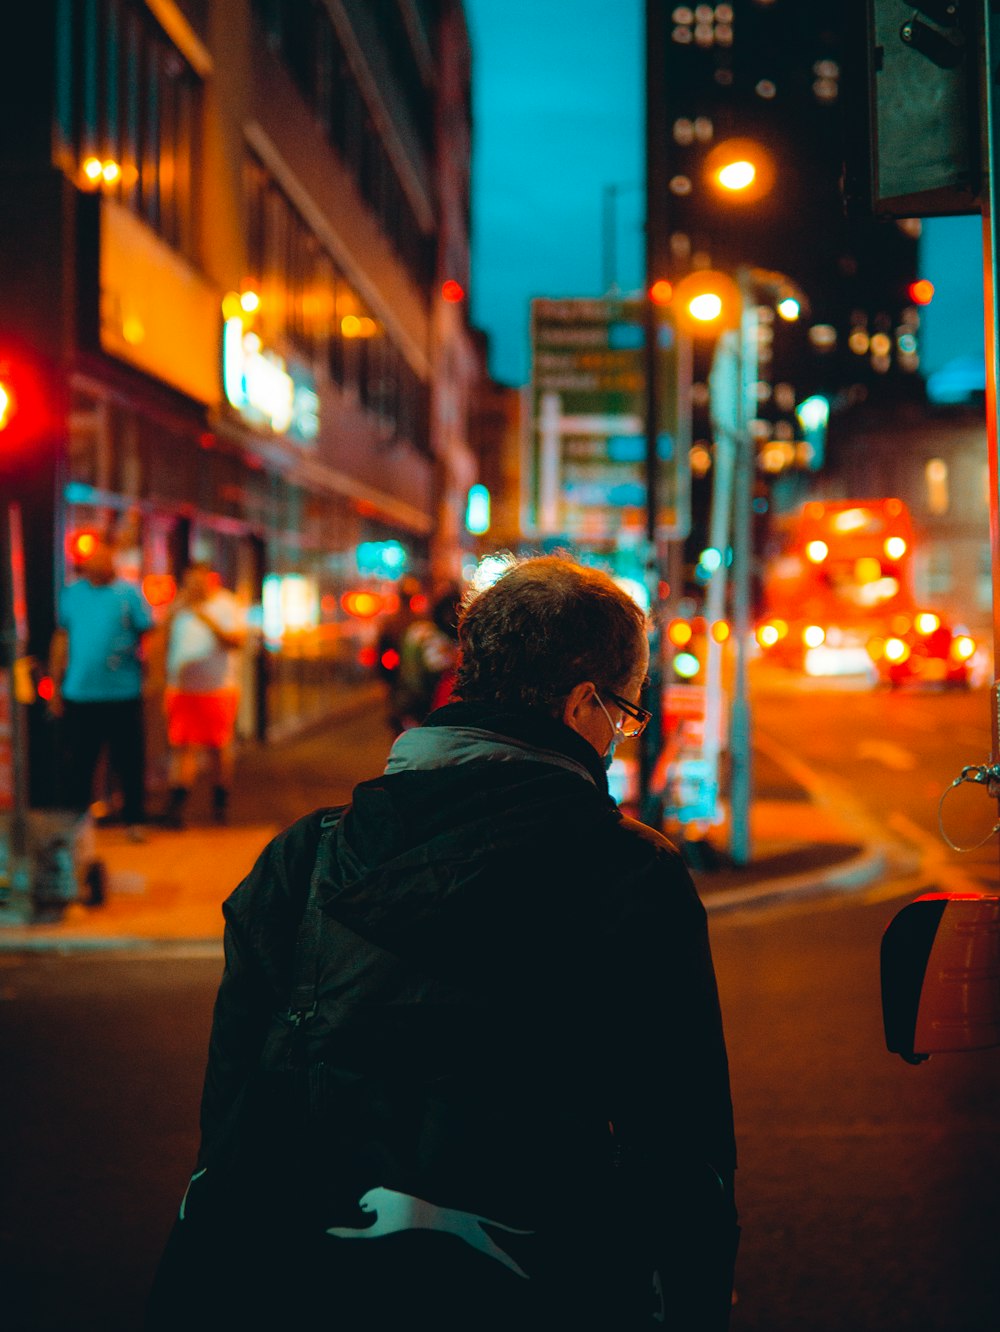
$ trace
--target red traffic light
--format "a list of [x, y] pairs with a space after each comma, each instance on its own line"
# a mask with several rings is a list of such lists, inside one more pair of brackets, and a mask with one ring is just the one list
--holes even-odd
[[15, 450], [21, 451], [24, 446], [33, 445], [43, 436], [52, 419], [52, 391], [45, 386], [39, 368], [30, 358], [0, 350], [0, 454], [10, 458]]
[[12, 420], [16, 412], [16, 398], [12, 387], [0, 379], [0, 431], [5, 430]]

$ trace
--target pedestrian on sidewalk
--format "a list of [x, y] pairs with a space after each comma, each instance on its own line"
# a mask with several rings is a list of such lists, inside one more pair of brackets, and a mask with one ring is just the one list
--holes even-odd
[[54, 690], [49, 706], [51, 714], [63, 720], [65, 797], [70, 808], [84, 813], [92, 804], [94, 777], [101, 754], [106, 750], [121, 787], [123, 820], [132, 840], [143, 840], [146, 821], [142, 643], [153, 624], [150, 608], [135, 585], [116, 576], [114, 547], [101, 537], [80, 566], [81, 577], [62, 588], [58, 608], [58, 625], [50, 649], [50, 669]]
[[350, 806], [309, 814], [273, 841], [224, 906], [226, 965], [216, 1003], [201, 1111], [202, 1147], [150, 1299], [148, 1329], [334, 1327], [349, 1332], [433, 1328], [438, 1332], [549, 1332], [596, 1327], [608, 1332], [671, 1326], [691, 1332], [722, 1332], [728, 1325], [737, 1230], [733, 1197], [735, 1151], [726, 1054], [704, 909], [676, 849], [656, 831], [623, 816], [609, 795], [605, 771], [618, 740], [639, 734], [650, 717], [638, 702], [649, 658], [643, 612], [609, 577], [557, 557], [520, 562], [464, 609], [455, 700], [396, 739], [384, 775], [356, 786]]
[[401, 731], [419, 725], [430, 712], [447, 700], [454, 684], [458, 654], [458, 617], [462, 592], [455, 586], [449, 586], [436, 593], [429, 615], [414, 618], [406, 629], [401, 639], [399, 668], [393, 690], [390, 709], [391, 715], [398, 719], [397, 731]]
[[167, 682], [164, 700], [171, 757], [169, 802], [163, 821], [170, 827], [183, 828], [186, 803], [197, 778], [200, 752], [207, 754], [213, 790], [213, 817], [221, 825], [227, 821], [233, 773], [233, 740], [239, 701], [239, 651], [245, 641], [246, 627], [243, 609], [233, 594], [226, 590], [208, 562], [196, 561], [185, 570], [182, 588], [167, 614]]

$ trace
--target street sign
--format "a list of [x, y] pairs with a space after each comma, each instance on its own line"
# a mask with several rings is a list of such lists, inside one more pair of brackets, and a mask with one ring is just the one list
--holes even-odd
[[[639, 542], [646, 532], [647, 402], [646, 340], [648, 310], [641, 299], [565, 299], [532, 301], [533, 509], [536, 532], [596, 543]], [[655, 358], [657, 535], [663, 539], [684, 538], [690, 526], [690, 475], [685, 413], [679, 407], [678, 345], [669, 314], [655, 306]]]

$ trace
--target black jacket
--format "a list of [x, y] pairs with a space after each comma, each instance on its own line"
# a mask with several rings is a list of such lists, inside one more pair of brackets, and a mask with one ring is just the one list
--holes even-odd
[[[221, 1178], [256, 1237], [269, 1233], [254, 1266], [322, 1304], [333, 1271], [345, 1329], [420, 1325], [420, 1308], [437, 1328], [594, 1326], [655, 1327], [654, 1271], [667, 1308], [687, 1318], [684, 1327], [723, 1328], [735, 1232], [731, 1196], [735, 1155], [727, 1064], [704, 910], [676, 849], [654, 831], [623, 817], [610, 798], [600, 757], [577, 733], [535, 710], [505, 713], [453, 703], [396, 741], [384, 776], [360, 785], [343, 814], [317, 811], [275, 838], [224, 906], [226, 966], [216, 1005], [202, 1108], [202, 1147], [186, 1210], [192, 1218]], [[311, 875], [321, 910], [315, 1011], [292, 1036], [275, 1014], [292, 1004], [293, 957]], [[326, 1274], [317, 1289], [301, 1269], [301, 1255]], [[291, 1043], [296, 1051], [287, 1077], [274, 1076]]]

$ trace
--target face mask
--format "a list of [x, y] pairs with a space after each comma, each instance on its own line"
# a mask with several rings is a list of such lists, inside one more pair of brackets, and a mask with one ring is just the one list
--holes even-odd
[[599, 695], [595, 692], [595, 696], [610, 725], [612, 730], [612, 734], [608, 749], [605, 752], [603, 756], [603, 763], [605, 771], [609, 771], [613, 762], [616, 747], [621, 737]]

